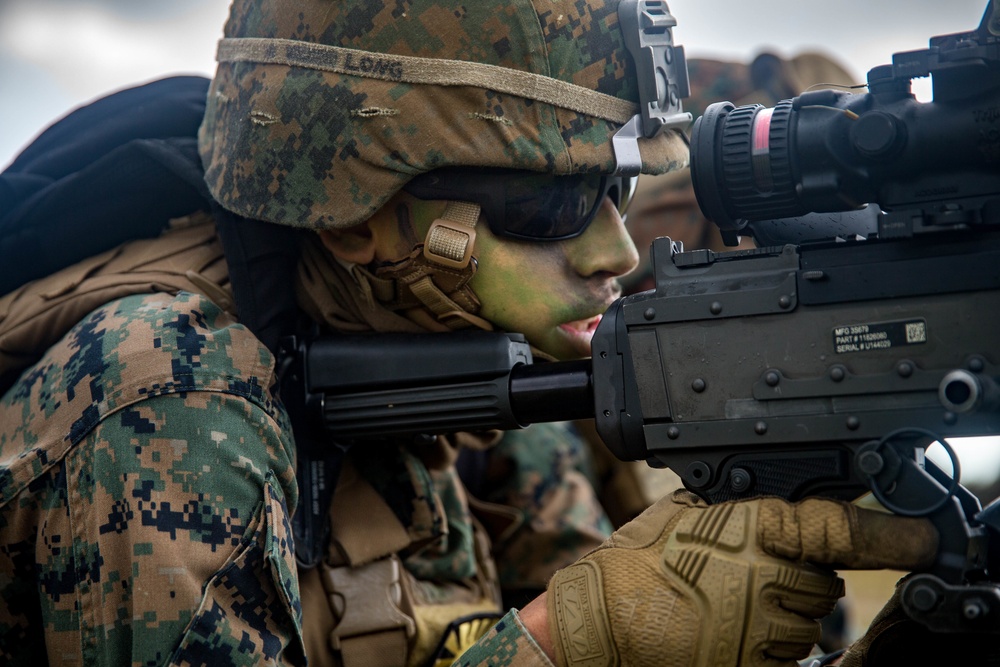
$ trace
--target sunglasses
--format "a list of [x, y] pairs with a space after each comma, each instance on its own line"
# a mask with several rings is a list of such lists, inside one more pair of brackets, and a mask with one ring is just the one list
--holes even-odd
[[635, 188], [637, 178], [596, 174], [555, 175], [536, 172], [496, 169], [444, 168], [418, 175], [404, 186], [403, 190], [420, 199], [466, 201], [478, 203], [491, 230], [496, 236], [521, 240], [553, 241], [573, 238], [582, 234], [595, 217], [605, 197], [610, 197], [623, 218]]

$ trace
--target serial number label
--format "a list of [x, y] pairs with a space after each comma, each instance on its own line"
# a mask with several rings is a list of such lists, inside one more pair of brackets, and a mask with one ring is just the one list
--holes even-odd
[[926, 343], [927, 337], [927, 327], [924, 319], [866, 324], [857, 324], [835, 327], [833, 331], [834, 347], [837, 354], [887, 349], [900, 346]]

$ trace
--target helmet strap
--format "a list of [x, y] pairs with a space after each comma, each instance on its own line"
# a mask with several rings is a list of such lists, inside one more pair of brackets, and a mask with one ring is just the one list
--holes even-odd
[[441, 217], [433, 222], [426, 236], [424, 244], [424, 255], [430, 262], [457, 269], [464, 269], [470, 264], [476, 236], [475, 228], [480, 212], [480, 205], [468, 202], [449, 201]]
[[473, 327], [488, 330], [494, 329], [489, 322], [477, 316], [481, 304], [468, 283], [475, 274], [477, 265], [472, 253], [476, 237], [475, 228], [479, 216], [480, 206], [474, 203], [450, 201], [439, 219], [433, 222], [422, 244], [417, 245], [409, 256], [400, 261], [377, 268], [374, 272], [358, 267], [367, 277], [375, 298], [386, 307], [398, 311], [420, 308], [428, 312], [437, 321], [453, 330]]

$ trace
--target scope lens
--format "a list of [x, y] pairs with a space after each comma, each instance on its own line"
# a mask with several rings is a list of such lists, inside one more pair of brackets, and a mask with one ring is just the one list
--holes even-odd
[[711, 105], [695, 123], [692, 136], [692, 176], [697, 199], [704, 213], [723, 230], [739, 231], [747, 221], [789, 217], [806, 212], [797, 201], [791, 166], [792, 156], [794, 113], [791, 100], [786, 100], [769, 109], [758, 104], [736, 107], [727, 101]]

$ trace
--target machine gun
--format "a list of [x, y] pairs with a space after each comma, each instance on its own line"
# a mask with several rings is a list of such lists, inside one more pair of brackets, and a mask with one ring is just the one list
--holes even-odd
[[[893, 55], [893, 63], [869, 71], [869, 93], [809, 92], [771, 108], [713, 104], [693, 127], [692, 170], [699, 204], [730, 241], [750, 233], [763, 248], [734, 252], [684, 251], [666, 237], [653, 242], [654, 290], [621, 298], [607, 311], [592, 340], [592, 360], [533, 364], [529, 347], [520, 335], [476, 333], [288, 339], [283, 356], [299, 410], [316, 433], [325, 433], [344, 447], [374, 439], [493, 428], [514, 429], [532, 423], [593, 417], [601, 438], [618, 457], [672, 468], [688, 488], [712, 503], [772, 494], [793, 500], [813, 495], [851, 500], [870, 490], [886, 508], [903, 515], [928, 516], [941, 533], [941, 549], [933, 569], [910, 578], [901, 595], [909, 616], [938, 632], [1000, 632], [1000, 512], [995, 503], [986, 509], [959, 482], [959, 463], [944, 438], [1000, 433], [1000, 5], [992, 1], [977, 31], [931, 38], [929, 49]], [[919, 103], [909, 93], [912, 77], [933, 75], [934, 101]], [[923, 456], [933, 442], [943, 445], [953, 460], [952, 476]], [[811, 211], [821, 217], [788, 220]]]

